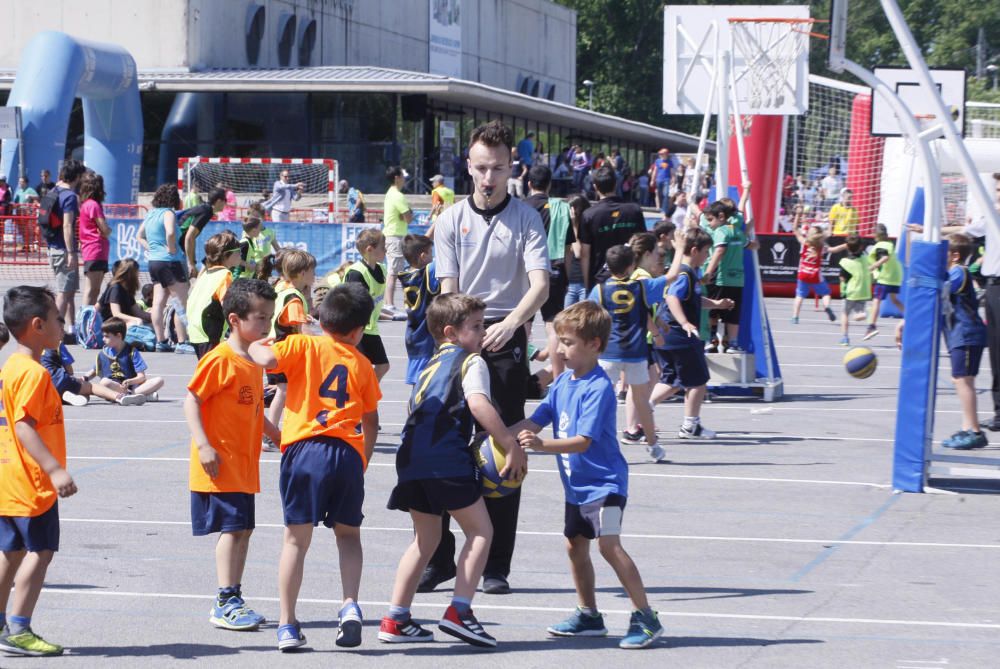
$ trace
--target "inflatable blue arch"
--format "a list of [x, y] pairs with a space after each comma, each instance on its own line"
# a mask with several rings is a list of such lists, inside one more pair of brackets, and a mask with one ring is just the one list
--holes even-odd
[[16, 184], [20, 150], [23, 146], [27, 175], [32, 183], [41, 169], [47, 168], [56, 176], [58, 164], [66, 158], [66, 139], [70, 115], [76, 96], [82, 99], [84, 118], [84, 160], [87, 166], [104, 177], [107, 203], [134, 203], [138, 194], [143, 138], [142, 109], [138, 90], [136, 65], [132, 56], [120, 46], [82, 40], [60, 32], [41, 32], [25, 47], [7, 106], [22, 108], [22, 143], [5, 141], [0, 161], [0, 173]]

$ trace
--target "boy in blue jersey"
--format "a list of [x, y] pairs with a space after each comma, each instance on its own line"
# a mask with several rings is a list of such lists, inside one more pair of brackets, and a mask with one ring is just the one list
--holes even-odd
[[710, 299], [702, 295], [700, 268], [708, 258], [713, 242], [708, 233], [698, 227], [687, 231], [684, 240], [680, 270], [675, 281], [667, 288], [663, 306], [658, 310], [657, 323], [662, 330], [663, 350], [669, 358], [678, 383], [685, 389], [685, 417], [677, 437], [684, 439], [711, 439], [716, 435], [700, 423], [700, 409], [706, 394], [709, 375], [705, 352], [699, 333], [702, 306], [723, 310], [733, 309], [734, 303], [730, 298]]
[[629, 397], [633, 403], [633, 409], [645, 436], [646, 449], [652, 459], [658, 462], [662, 460], [665, 454], [663, 448], [658, 445], [653, 416], [649, 401], [648, 343], [646, 337], [649, 321], [653, 311], [647, 297], [643, 281], [630, 279], [635, 263], [634, 252], [626, 245], [610, 247], [606, 254], [606, 265], [612, 276], [593, 288], [588, 299], [599, 304], [607, 310], [612, 320], [612, 328], [609, 339], [599, 358], [599, 364], [610, 378], [616, 379], [622, 374], [630, 389]]
[[475, 422], [484, 428], [507, 454], [507, 463], [500, 475], [517, 479], [524, 475], [527, 460], [513, 433], [507, 429], [490, 400], [490, 376], [485, 362], [480, 356], [485, 330], [485, 303], [476, 297], [452, 293], [436, 298], [427, 309], [427, 327], [440, 346], [421, 374], [410, 399], [411, 411], [402, 432], [402, 442], [396, 456], [397, 484], [390, 496], [387, 508], [410, 512], [415, 537], [399, 562], [388, 615], [382, 619], [378, 639], [387, 643], [434, 641], [433, 633], [411, 620], [410, 606], [421, 577], [442, 537], [442, 513], [446, 512], [457, 520], [467, 539], [458, 560], [454, 596], [438, 626], [441, 631], [476, 646], [494, 648], [498, 642], [484, 630], [473, 614], [471, 601], [486, 564], [494, 530], [483, 499], [479, 470], [470, 447]]
[[437, 280], [432, 260], [433, 254], [433, 241], [425, 235], [407, 234], [403, 241], [403, 254], [410, 267], [399, 275], [407, 314], [407, 324], [405, 332], [405, 339], [408, 361], [405, 383], [409, 385], [415, 385], [420, 374], [435, 350], [436, 344], [427, 327], [426, 314], [428, 305], [440, 292], [440, 284]]
[[[597, 540], [601, 554], [616, 572], [634, 607], [628, 631], [618, 646], [630, 649], [647, 647], [664, 632], [656, 613], [649, 606], [641, 577], [634, 563], [620, 543], [622, 519], [627, 497], [628, 467], [616, 439], [616, 398], [612, 382], [599, 364], [599, 356], [607, 347], [613, 321], [608, 312], [591, 302], [580, 302], [557, 314], [554, 325], [559, 341], [556, 354], [564, 358], [567, 370], [550, 387], [548, 394], [530, 418], [513, 427], [523, 447], [558, 455], [560, 475], [566, 496], [564, 533], [578, 599], [578, 608], [568, 619], [548, 628], [550, 634], [558, 636], [602, 636], [608, 633], [596, 604], [594, 571], [590, 556], [590, 541]], [[541, 439], [537, 433], [551, 423], [554, 439]]]
[[101, 329], [104, 346], [97, 355], [94, 369], [86, 377], [96, 376], [99, 384], [122, 396], [121, 404], [127, 404], [125, 397], [134, 396], [138, 404], [148, 401], [158, 401], [158, 391], [164, 384], [163, 377], [147, 377], [145, 372], [148, 368], [139, 351], [125, 341], [127, 326], [121, 318], [111, 317], [102, 323]]

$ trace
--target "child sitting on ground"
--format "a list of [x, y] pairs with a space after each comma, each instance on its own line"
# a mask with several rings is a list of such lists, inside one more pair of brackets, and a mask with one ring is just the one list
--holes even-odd
[[378, 322], [382, 307], [386, 288], [386, 272], [384, 263], [386, 255], [386, 241], [383, 233], [373, 228], [366, 228], [357, 236], [356, 247], [361, 259], [351, 265], [344, 276], [344, 283], [362, 283], [373, 299], [375, 307], [360, 343], [357, 348], [374, 366], [377, 378], [381, 380], [390, 369], [388, 357], [380, 335]]
[[61, 344], [57, 349], [45, 349], [41, 355], [40, 362], [49, 374], [63, 402], [70, 405], [79, 407], [87, 405], [91, 395], [125, 406], [143, 404], [146, 399], [116, 391], [99, 384], [91, 384], [86, 378], [82, 379], [75, 377], [72, 365], [75, 361], [65, 345]]
[[407, 323], [405, 333], [405, 339], [408, 361], [405, 383], [409, 385], [415, 385], [420, 374], [435, 350], [435, 341], [428, 328], [426, 315], [429, 304], [440, 292], [440, 284], [436, 278], [433, 257], [433, 241], [427, 236], [415, 234], [407, 234], [403, 241], [403, 254], [410, 267], [399, 276], [407, 313]]
[[99, 377], [98, 384], [114, 392], [123, 395], [120, 402], [126, 405], [126, 398], [132, 398], [137, 405], [148, 401], [158, 401], [158, 391], [165, 383], [161, 377], [147, 377], [144, 371], [148, 368], [140, 353], [132, 345], [125, 342], [127, 328], [123, 320], [114, 317], [103, 322], [101, 329], [104, 346], [98, 353], [94, 369], [86, 377]]
[[211, 236], [205, 243], [205, 268], [198, 277], [189, 293], [186, 309], [189, 322], [188, 327], [189, 338], [199, 360], [203, 357], [221, 341], [226, 325], [226, 318], [223, 312], [222, 304], [226, 293], [233, 281], [231, 269], [240, 264], [240, 246], [234, 234], [229, 231], [224, 231]]
[[[554, 636], [602, 636], [608, 633], [597, 607], [589, 543], [596, 539], [602, 556], [613, 567], [634, 607], [627, 633], [618, 646], [632, 650], [649, 646], [664, 632], [656, 614], [650, 607], [642, 580], [636, 566], [621, 544], [622, 519], [628, 493], [628, 467], [615, 436], [616, 399], [612, 384], [599, 362], [599, 357], [609, 342], [613, 321], [607, 312], [589, 301], [571, 305], [555, 317], [554, 323], [559, 339], [558, 354], [564, 358], [568, 370], [556, 379], [545, 398], [530, 418], [512, 427], [523, 447], [557, 455], [561, 464], [558, 468], [565, 492], [565, 519], [564, 532], [578, 599], [578, 608], [570, 618], [547, 629]], [[549, 424], [553, 426], [553, 439], [542, 439], [536, 434]]]
[[524, 454], [513, 434], [508, 431], [490, 399], [489, 371], [480, 354], [485, 333], [484, 318], [486, 304], [478, 298], [454, 293], [438, 297], [427, 309], [427, 329], [440, 346], [421, 374], [410, 401], [410, 412], [402, 432], [402, 443], [396, 454], [397, 483], [386, 506], [410, 513], [415, 537], [400, 560], [388, 615], [382, 619], [378, 639], [390, 643], [434, 641], [434, 635], [413, 621], [409, 610], [419, 581], [442, 536], [441, 514], [445, 512], [458, 520], [467, 542], [458, 559], [454, 596], [438, 626], [441, 631], [478, 647], [495, 647], [497, 642], [476, 619], [470, 606], [488, 557], [493, 528], [482, 497], [482, 486], [476, 460], [469, 446], [476, 422], [486, 430], [507, 454], [507, 463], [500, 475], [520, 479], [527, 464]]

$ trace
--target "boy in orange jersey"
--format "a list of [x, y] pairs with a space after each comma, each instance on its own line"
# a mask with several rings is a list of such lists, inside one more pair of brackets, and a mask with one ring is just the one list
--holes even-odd
[[238, 279], [230, 286], [223, 300], [222, 309], [230, 330], [228, 338], [202, 357], [189, 384], [184, 411], [192, 435], [190, 473], [192, 531], [195, 537], [220, 532], [216, 548], [218, 591], [208, 622], [220, 628], [243, 631], [257, 629], [265, 619], [248, 607], [242, 597], [241, 584], [250, 538], [255, 525], [255, 494], [260, 492], [259, 461], [262, 435], [266, 433], [277, 441], [281, 439], [276, 427], [264, 417], [263, 386], [262, 374], [246, 352], [250, 342], [269, 336], [276, 292], [267, 282], [254, 279]]
[[365, 287], [356, 283], [345, 283], [332, 288], [317, 311], [324, 335], [292, 335], [280, 343], [253, 342], [247, 350], [254, 362], [270, 371], [287, 375], [288, 393], [281, 435], [282, 454], [279, 483], [286, 527], [279, 567], [280, 621], [278, 632], [278, 650], [288, 651], [306, 644], [295, 611], [305, 560], [315, 526], [321, 522], [335, 531], [344, 599], [336, 644], [351, 648], [361, 643], [362, 616], [357, 600], [363, 561], [360, 531], [364, 493], [364, 471], [374, 448], [378, 423], [377, 405], [382, 396], [372, 364], [356, 349], [375, 304]]
[[[12, 654], [36, 656], [61, 655], [62, 646], [45, 641], [30, 628], [32, 613], [42, 588], [47, 568], [59, 546], [60, 533], [57, 497], [68, 497], [78, 492], [75, 483], [66, 470], [66, 443], [61, 399], [46, 371], [39, 362], [44, 349], [58, 349], [63, 337], [63, 324], [52, 293], [42, 287], [18, 286], [7, 291], [3, 308], [4, 321], [17, 342], [17, 348], [0, 370], [0, 549], [0, 650]], [[9, 618], [6, 613], [12, 585], [16, 586]]]
[[[277, 293], [277, 299], [271, 334], [278, 343], [290, 335], [300, 333], [302, 326], [309, 321], [309, 303], [307, 298], [315, 278], [316, 258], [307, 252], [295, 249], [281, 251], [278, 262], [281, 277], [275, 286]], [[277, 427], [280, 423], [287, 394], [287, 380], [284, 374], [270, 372], [267, 376], [268, 384], [276, 387], [276, 392], [268, 409], [267, 417]], [[277, 451], [278, 447], [269, 439], [264, 439], [263, 451]]]

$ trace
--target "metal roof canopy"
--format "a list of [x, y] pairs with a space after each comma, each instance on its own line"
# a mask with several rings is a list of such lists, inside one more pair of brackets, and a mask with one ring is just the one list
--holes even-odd
[[[227, 92], [360, 92], [406, 94], [425, 94], [433, 100], [459, 106], [474, 107], [485, 111], [511, 115], [537, 122], [558, 125], [570, 130], [645, 144], [655, 147], [665, 146], [675, 152], [689, 152], [697, 149], [698, 137], [651, 125], [489, 86], [475, 82], [425, 73], [374, 67], [321, 66], [304, 68], [244, 69], [220, 68], [194, 72], [185, 70], [141, 70], [138, 74], [140, 90]], [[0, 90], [12, 87], [15, 72], [0, 70]]]

